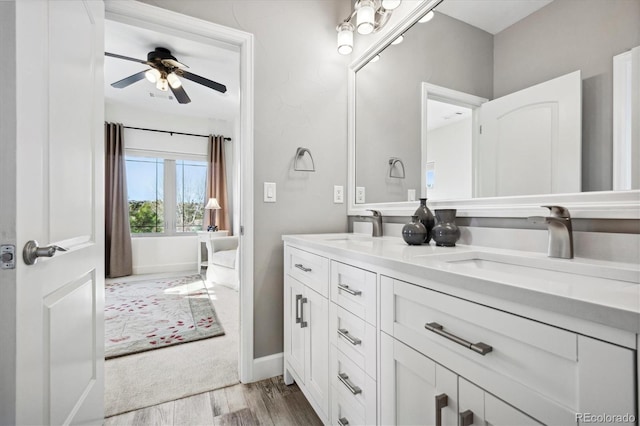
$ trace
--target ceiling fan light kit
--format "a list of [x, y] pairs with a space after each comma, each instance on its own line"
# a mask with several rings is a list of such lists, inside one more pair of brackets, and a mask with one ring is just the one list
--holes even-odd
[[111, 84], [112, 87], [122, 89], [136, 82], [146, 78], [149, 82], [156, 84], [157, 89], [164, 92], [171, 90], [179, 103], [186, 104], [191, 102], [182, 85], [181, 77], [217, 91], [221, 93], [225, 93], [227, 89], [225, 85], [187, 71], [188, 66], [180, 62], [171, 54], [170, 50], [158, 46], [154, 51], [148, 53], [146, 61], [133, 58], [113, 53], [105, 52], [105, 56], [136, 62], [151, 67], [150, 69], [144, 70]]

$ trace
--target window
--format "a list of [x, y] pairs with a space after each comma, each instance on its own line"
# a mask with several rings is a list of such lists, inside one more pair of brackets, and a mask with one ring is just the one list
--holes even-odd
[[202, 230], [204, 210], [207, 162], [189, 159], [176, 159], [156, 157], [146, 157], [134, 155], [126, 155], [125, 160], [126, 168], [130, 226], [132, 234], [157, 234], [172, 235]]

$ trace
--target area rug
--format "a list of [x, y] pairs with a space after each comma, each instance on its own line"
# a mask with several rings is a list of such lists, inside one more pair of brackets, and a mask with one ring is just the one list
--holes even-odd
[[181, 277], [156, 279], [141, 281], [119, 281], [105, 284], [105, 358], [107, 359], [223, 335], [224, 331], [219, 321], [211, 301], [206, 287], [200, 275], [190, 275]]

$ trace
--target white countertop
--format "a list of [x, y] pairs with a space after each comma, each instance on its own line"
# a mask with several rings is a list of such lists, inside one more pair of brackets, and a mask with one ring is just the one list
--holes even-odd
[[[396, 270], [401, 273], [441, 282], [454, 288], [464, 289], [498, 298], [587, 320], [640, 335], [640, 265], [582, 258], [564, 259], [547, 258], [546, 253], [529, 252], [464, 245], [453, 247], [438, 247], [434, 245], [409, 246], [399, 237], [382, 237], [374, 238], [361, 234], [309, 234], [309, 235], [283, 235], [284, 242], [305, 246], [354, 260]], [[498, 268], [484, 268], [485, 263]], [[465, 280], [455, 279], [464, 276]]]

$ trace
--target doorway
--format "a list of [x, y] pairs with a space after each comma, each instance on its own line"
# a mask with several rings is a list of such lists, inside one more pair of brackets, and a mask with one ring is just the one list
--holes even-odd
[[251, 382], [253, 374], [253, 154], [253, 35], [241, 31], [207, 22], [138, 2], [106, 2], [106, 21], [136, 27], [148, 31], [161, 29], [172, 37], [194, 40], [215, 47], [226, 46], [237, 50], [239, 57], [239, 101], [238, 114], [230, 132], [233, 140], [231, 144], [233, 163], [233, 179], [235, 183], [231, 195], [234, 204], [233, 215], [233, 233], [239, 237], [239, 274], [240, 278], [239, 299], [239, 374], [241, 382]]

